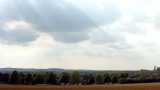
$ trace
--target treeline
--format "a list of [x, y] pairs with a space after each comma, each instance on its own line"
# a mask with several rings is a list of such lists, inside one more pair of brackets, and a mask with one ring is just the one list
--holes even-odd
[[121, 83], [119, 84], [132, 83], [139, 83], [156, 82], [160, 82], [160, 73], [159, 73], [155, 71], [151, 71], [143, 72], [136, 74], [138, 73], [114, 73], [110, 74], [106, 73], [102, 74], [81, 74], [77, 71], [73, 72], [74, 73], [69, 73], [63, 72], [59, 74], [56, 74], [52, 72], [42, 73], [25, 73], [14, 71], [13, 72], [9, 74], [10, 73], [0, 73], [0, 82], [1, 84], [5, 83], [10, 84], [18, 84], [31, 85], [42, 84], [59, 85], [84, 85], [101, 84], [114, 84]]

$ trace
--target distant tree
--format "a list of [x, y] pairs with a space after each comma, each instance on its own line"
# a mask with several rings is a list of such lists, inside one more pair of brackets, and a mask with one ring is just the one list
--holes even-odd
[[120, 74], [119, 74], [118, 78], [125, 78], [125, 80], [128, 76], [128, 73], [122, 73]]
[[25, 74], [21, 72], [20, 74], [19, 72], [20, 82], [19, 80], [20, 84], [25, 84]]
[[102, 84], [103, 78], [102, 80], [102, 75], [101, 74], [97, 74], [95, 78], [96, 85], [97, 84]]
[[41, 74], [37, 74], [34, 81], [35, 84], [44, 84], [45, 83], [45, 79], [43, 75]]
[[89, 82], [89, 78], [87, 74], [84, 74], [80, 76], [81, 78], [80, 79], [80, 83], [84, 85], [87, 85]]
[[36, 83], [36, 79], [38, 74], [37, 73], [33, 73], [32, 76], [33, 80], [32, 78], [32, 85], [35, 85]]
[[28, 84], [26, 85], [32, 84], [33, 80], [32, 74], [30, 73], [28, 73], [25, 78], [25, 84]]
[[126, 78], [130, 77], [129, 76], [129, 74], [127, 73], [125, 73]]
[[47, 84], [54, 84], [54, 85], [58, 84], [57, 78], [58, 78], [56, 74], [53, 74], [53, 72], [49, 72], [51, 73], [48, 73], [47, 80]]
[[60, 79], [60, 83], [64, 83], [65, 84], [69, 83], [70, 79], [70, 75], [68, 73], [64, 72], [62, 72], [61, 75]]
[[157, 67], [156, 72], [159, 73], [160, 73], [160, 67]]
[[78, 71], [76, 71], [72, 73], [71, 78], [71, 83], [74, 84], [79, 84], [80, 82], [80, 75]]
[[106, 72], [103, 76], [103, 81], [106, 85], [107, 84], [111, 82], [111, 78], [109, 74], [107, 73]]
[[1, 81], [2, 74], [0, 71], [0, 79]]
[[17, 71], [13, 71], [10, 78], [10, 83], [13, 84], [18, 84], [19, 82], [19, 75]]
[[9, 74], [5, 73], [1, 73], [0, 76], [0, 83], [8, 83], [9, 81]]
[[46, 80], [51, 72], [46, 72], [44, 75], [45, 78], [46, 76]]
[[145, 75], [143, 74], [138, 77], [139, 82], [144, 82], [146, 79]]
[[122, 84], [126, 83], [126, 79], [124, 78], [119, 78], [118, 81], [118, 83]]
[[111, 83], [113, 83], [113, 84], [118, 82], [118, 74], [117, 73], [113, 73], [111, 76]]
[[93, 74], [89, 74], [88, 77], [88, 81], [89, 79], [88, 84], [90, 85], [95, 83], [95, 78]]
[[35, 77], [39, 74], [36, 73], [33, 73], [33, 78], [37, 78]]

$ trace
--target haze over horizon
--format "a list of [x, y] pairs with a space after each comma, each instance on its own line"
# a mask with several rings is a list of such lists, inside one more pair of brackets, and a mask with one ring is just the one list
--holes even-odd
[[160, 67], [160, 41], [159, 43], [160, 35], [160, 4], [159, 6], [160, 0], [0, 0], [0, 68], [8, 67], [21, 68], [52, 68], [75, 69], [105, 70], [134, 70], [147, 69], [152, 70], [155, 65]]

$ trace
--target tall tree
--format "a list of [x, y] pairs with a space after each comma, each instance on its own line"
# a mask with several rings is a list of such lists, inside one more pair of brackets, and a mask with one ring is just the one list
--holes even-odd
[[22, 73], [19, 73], [20, 80], [20, 84], [25, 84], [25, 74], [21, 72]]
[[53, 72], [50, 72], [47, 77], [47, 84], [54, 84], [54, 85], [58, 84], [57, 78], [58, 78], [56, 74], [53, 74]]
[[45, 83], [45, 79], [43, 75], [41, 74], [37, 74], [35, 78], [35, 84], [44, 84]]
[[80, 75], [78, 71], [76, 71], [72, 73], [71, 78], [71, 83], [74, 84], [79, 84], [80, 82]]
[[102, 76], [101, 74], [97, 74], [95, 80], [96, 80], [96, 84], [102, 84], [102, 79], [103, 81]]
[[17, 71], [13, 71], [10, 77], [10, 83], [13, 84], [18, 84], [19, 82], [19, 77], [20, 79], [18, 72]]
[[117, 73], [113, 73], [111, 76], [111, 83], [113, 83], [113, 84], [118, 82], [118, 74]]
[[81, 84], [86, 85], [89, 83], [89, 79], [88, 74], [83, 74], [82, 76], [81, 74], [80, 82]]
[[88, 84], [90, 84], [90, 85], [95, 83], [95, 78], [93, 74], [86, 75], [88, 76]]
[[109, 74], [107, 73], [106, 72], [103, 76], [103, 81], [106, 85], [107, 84], [111, 82], [111, 78]]
[[62, 72], [61, 75], [60, 79], [60, 83], [64, 83], [65, 84], [69, 83], [70, 79], [70, 75], [68, 73], [64, 72]]
[[32, 84], [33, 79], [32, 74], [28, 73], [25, 78], [25, 84], [30, 85], [28, 84]]

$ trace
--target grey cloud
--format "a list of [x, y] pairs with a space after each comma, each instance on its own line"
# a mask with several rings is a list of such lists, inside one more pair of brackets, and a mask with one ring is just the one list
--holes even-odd
[[110, 44], [115, 43], [119, 42], [117, 43], [122, 43], [126, 42], [124, 37], [123, 37], [119, 35], [108, 34], [110, 33], [105, 31], [99, 29], [99, 30], [96, 31], [91, 33], [90, 36], [91, 34], [91, 41], [94, 43], [98, 44], [109, 43]]
[[[5, 5], [0, 6], [0, 7], [4, 9], [0, 9], [0, 12], [3, 13], [1, 18], [5, 18], [1, 22], [6, 21], [12, 19], [16, 20], [17, 19], [21, 18], [30, 23], [35, 30], [42, 32], [53, 33], [49, 35], [52, 35], [55, 39], [56, 41], [65, 42], [65, 43], [78, 42], [89, 39], [89, 35], [88, 34], [91, 29], [96, 27], [102, 24], [103, 22], [104, 21], [99, 22], [95, 20], [90, 17], [84, 12], [79, 9], [79, 8], [72, 4], [67, 2], [65, 2], [65, 0], [25, 0], [15, 0], [9, 1], [11, 0], [5, 0]], [[112, 22], [118, 19], [120, 15], [117, 9], [112, 8], [108, 8], [104, 15], [101, 15], [104, 13], [97, 12], [100, 14], [97, 16], [101, 17], [101, 20], [105, 19], [108, 22]]]
[[102, 34], [97, 35], [99, 34], [95, 35], [94, 33], [93, 37], [91, 37], [93, 42], [98, 44], [109, 43], [113, 43], [117, 41], [116, 38], [111, 36], [106, 33], [100, 33]]
[[72, 32], [68, 32], [66, 33], [54, 33], [53, 35], [55, 40], [61, 42], [71, 43], [75, 43], [81, 41], [83, 41], [89, 39], [89, 37], [87, 33], [82, 32], [76, 33]]
[[117, 34], [113, 34], [109, 32], [107, 32], [102, 29], [98, 30], [96, 30], [96, 31], [91, 33], [90, 35], [91, 39], [91, 42], [95, 44], [106, 44], [110, 47], [118, 50], [125, 50], [133, 48], [133, 46], [129, 45], [126, 40], [126, 38], [122, 35]]
[[[7, 14], [12, 14], [12, 17], [10, 15], [9, 17], [16, 19], [15, 18], [17, 17], [22, 18], [29, 22], [33, 24], [35, 28], [45, 32], [47, 31], [50, 32], [63, 32], [78, 31], [85, 30], [91, 27], [96, 26], [96, 24], [91, 18], [86, 15], [80, 10], [73, 5], [68, 3], [65, 3], [64, 0], [50, 1], [52, 0], [35, 0], [32, 2], [30, 1], [12, 0], [16, 2], [8, 1], [9, 2], [10, 2], [8, 6], [7, 4], [7, 8], [8, 9], [3, 12]], [[30, 3], [34, 3], [34, 7], [33, 4]]]
[[19, 44], [27, 44], [29, 42], [36, 40], [36, 39], [38, 36], [38, 35], [31, 31], [27, 30], [16, 29], [16, 30], [5, 31], [3, 30], [0, 31], [0, 36], [2, 40], [6, 43]]
[[[53, 1], [47, 0], [48, 1], [41, 0], [37, 0], [39, 1], [35, 1], [36, 5], [37, 6], [35, 7], [39, 9], [38, 13], [35, 9], [35, 11], [31, 11], [25, 12], [24, 18], [30, 22], [35, 25], [35, 27], [42, 31], [47, 32], [45, 31], [52, 32], [64, 32], [81, 31], [88, 30], [90, 28], [97, 26], [95, 22], [89, 17], [86, 15], [80, 10], [73, 5], [68, 3], [65, 3], [64, 0]], [[30, 7], [31, 10], [34, 9], [33, 7], [29, 6], [29, 2], [24, 9], [25, 10], [29, 7]], [[31, 14], [31, 16], [26, 16], [29, 14]], [[43, 7], [44, 6], [46, 7]], [[30, 13], [31, 12], [33, 13]]]
[[115, 49], [122, 50], [126, 50], [134, 48], [134, 46], [129, 45], [125, 42], [121, 43], [123, 42], [116, 42], [114, 43], [109, 43], [108, 45], [113, 48]]

